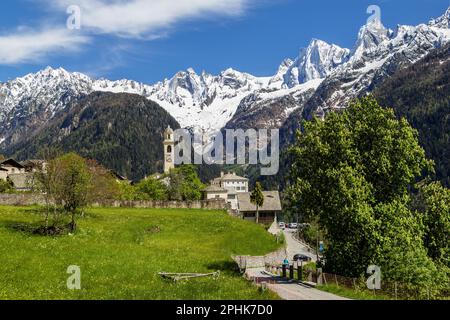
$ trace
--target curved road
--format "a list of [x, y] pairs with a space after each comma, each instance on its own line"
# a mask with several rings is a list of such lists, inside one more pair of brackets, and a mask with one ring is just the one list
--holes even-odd
[[[311, 258], [313, 260], [311, 261], [316, 261], [317, 257], [315, 253], [309, 250], [308, 246], [307, 246], [294, 238], [295, 230], [290, 229], [286, 229], [283, 231], [285, 238], [287, 247], [287, 251], [289, 259], [292, 260], [295, 254], [302, 254], [307, 256]], [[281, 231], [280, 229], [277, 230]]]
[[[264, 268], [256, 268], [254, 269], [247, 269], [246, 273], [248, 278], [258, 278], [260, 282], [264, 282], [265, 277], [267, 280], [267, 287], [278, 294], [283, 300], [350, 300], [345, 298], [326, 292], [295, 282], [272, 277], [264, 272]], [[292, 259], [295, 254], [303, 254], [311, 257], [313, 261], [316, 261], [316, 255], [309, 250], [307, 246], [294, 238], [294, 230], [287, 229], [283, 231], [285, 236], [287, 247], [287, 252], [290, 259]], [[269, 232], [276, 234], [281, 231], [278, 227], [273, 226]]]

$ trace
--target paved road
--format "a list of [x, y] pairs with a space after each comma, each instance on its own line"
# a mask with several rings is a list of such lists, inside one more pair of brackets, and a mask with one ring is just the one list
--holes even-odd
[[[264, 268], [255, 268], [251, 269], [246, 269], [246, 277], [250, 279], [256, 279], [257, 283], [265, 282], [268, 284], [268, 288], [277, 293], [282, 299], [289, 300], [348, 300], [348, 299], [310, 287], [305, 285], [275, 277], [270, 276], [264, 272]], [[303, 254], [311, 257], [316, 262], [316, 255], [309, 251], [308, 247], [294, 238], [294, 230], [286, 229], [284, 233], [287, 245], [287, 252], [290, 259], [292, 259], [295, 254]], [[276, 226], [272, 226], [268, 232], [275, 234], [280, 231]]]
[[315, 253], [310, 251], [308, 247], [304, 244], [295, 239], [294, 236], [295, 230], [287, 229], [283, 230], [285, 238], [287, 245], [287, 251], [289, 259], [293, 259], [294, 255], [298, 254], [302, 254], [311, 257], [312, 261], [316, 261], [317, 259]]
[[302, 284], [286, 283], [277, 283], [275, 284], [268, 284], [268, 288], [276, 292], [282, 299], [287, 300], [350, 300], [327, 292], [326, 292], [315, 289]]
[[291, 281], [287, 281], [278, 277], [273, 277], [265, 273], [264, 272], [264, 268], [254, 268], [252, 269], [247, 269], [246, 276], [251, 279], [257, 279], [258, 284], [265, 282], [267, 283], [268, 288], [278, 294], [282, 299], [287, 300], [350, 300], [345, 298], [326, 292], [301, 284]]

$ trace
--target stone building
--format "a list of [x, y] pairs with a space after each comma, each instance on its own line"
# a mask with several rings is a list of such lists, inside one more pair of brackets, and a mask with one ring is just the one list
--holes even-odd
[[[263, 191], [264, 199], [264, 203], [262, 207], [258, 208], [259, 216], [259, 223], [269, 225], [276, 221], [277, 216], [282, 213], [282, 207], [279, 192], [277, 191]], [[256, 205], [251, 203], [250, 198], [251, 193], [247, 192], [238, 194], [238, 200], [239, 212], [245, 220], [256, 222]]]
[[16, 190], [21, 191], [27, 191], [31, 190], [32, 184], [33, 171], [27, 171], [27, 168], [22, 164], [13, 159], [8, 159], [0, 161], [0, 180], [10, 180]]
[[25, 173], [26, 171], [24, 166], [18, 162], [13, 159], [6, 159], [1, 161], [0, 162], [0, 168], [6, 170], [7, 174], [12, 174]]
[[210, 186], [204, 190], [205, 195], [205, 199], [220, 198], [224, 198], [230, 205], [232, 210], [238, 210], [238, 202], [237, 195], [240, 193], [248, 192], [249, 187], [249, 181], [247, 178], [241, 177], [232, 172], [226, 174], [222, 172], [221, 176], [211, 181]]
[[[226, 174], [222, 172], [221, 176], [211, 181], [210, 185], [204, 190], [204, 200], [217, 199], [225, 199], [229, 204], [233, 211], [244, 219], [247, 220], [256, 222], [256, 206], [252, 204], [250, 200], [249, 181], [247, 178], [241, 177], [232, 172]], [[264, 191], [264, 205], [259, 210], [259, 223], [264, 224], [270, 224], [276, 221], [276, 216], [282, 213], [282, 208], [279, 191]]]

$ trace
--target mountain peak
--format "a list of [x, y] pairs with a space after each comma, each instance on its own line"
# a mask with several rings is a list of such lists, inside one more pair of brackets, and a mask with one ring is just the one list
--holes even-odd
[[316, 38], [312, 38], [309, 44], [309, 47], [316, 46], [324, 45], [328, 45], [328, 43], [322, 40]]
[[365, 25], [360, 28], [355, 46], [352, 52], [352, 59], [357, 59], [361, 58], [364, 54], [369, 53], [376, 50], [382, 42], [390, 40], [392, 34], [391, 30], [386, 28], [379, 19], [373, 19]]
[[232, 68], [227, 68], [227, 69], [221, 72], [222, 77], [223, 76], [228, 75], [236, 75], [237, 73], [241, 73], [240, 72], [235, 70]]
[[450, 28], [450, 6], [443, 15], [435, 19], [432, 19], [429, 23], [428, 25], [431, 26], [441, 28]]
[[195, 70], [191, 67], [190, 67], [186, 70], [188, 74], [197, 74]]
[[[349, 50], [338, 46], [334, 44], [330, 44], [320, 39], [312, 39], [307, 48], [301, 49], [299, 55], [295, 61], [290, 63], [290, 65], [284, 75], [284, 84], [288, 87], [292, 87], [311, 80], [324, 78], [330, 74], [337, 66], [347, 61], [348, 59]], [[279, 72], [282, 71], [283, 64], [280, 68]]]
[[47, 66], [47, 67], [37, 73], [46, 74], [58, 75], [63, 74], [69, 74], [69, 72], [63, 68], [62, 67], [54, 68], [50, 66]]

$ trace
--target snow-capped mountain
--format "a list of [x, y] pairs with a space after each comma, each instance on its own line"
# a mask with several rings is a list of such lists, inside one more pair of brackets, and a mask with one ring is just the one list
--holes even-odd
[[417, 26], [397, 26], [396, 30], [387, 29], [380, 21], [375, 20], [362, 27], [353, 48], [347, 49], [315, 39], [294, 59], [285, 59], [280, 65], [276, 74], [270, 77], [256, 77], [230, 68], [215, 76], [205, 72], [198, 74], [192, 69], [179, 72], [171, 78], [151, 85], [129, 80], [112, 81], [105, 79], [93, 79], [81, 73], [73, 73], [60, 69], [47, 68], [41, 71], [0, 84], [0, 146], [4, 147], [15, 143], [37, 131], [57, 113], [85, 95], [97, 91], [139, 94], [158, 103], [165, 109], [184, 127], [197, 129], [213, 133], [229, 125], [233, 127], [238, 126], [281, 127], [289, 117], [321, 115], [330, 110], [345, 107], [350, 100], [373, 89], [376, 85], [402, 67], [414, 63], [434, 49], [450, 41], [450, 7], [443, 16]]
[[25, 76], [0, 85], [0, 142], [8, 144], [12, 144], [19, 141], [27, 134], [32, 134], [34, 130], [38, 130], [40, 127], [71, 102], [77, 99], [84, 94], [91, 92], [91, 79], [83, 74], [77, 73], [70, 73], [61, 68], [57, 69], [47, 68], [34, 74], [29, 74]]
[[427, 24], [422, 24], [415, 26], [398, 25], [395, 31], [387, 29], [378, 21], [373, 21], [361, 28], [354, 48], [348, 61], [336, 67], [329, 76], [325, 79], [312, 97], [305, 106], [306, 112], [305, 116], [309, 117], [313, 114], [323, 116], [327, 111], [346, 107], [350, 100], [371, 91], [382, 81], [391, 75], [400, 68], [413, 64], [435, 49], [441, 47], [450, 41], [450, 30], [448, 26], [448, 20], [450, 16], [450, 7], [444, 15]]
[[114, 81], [103, 80], [93, 81], [92, 89], [96, 91], [105, 91], [135, 93], [142, 95], [158, 103], [165, 109], [179, 122], [182, 127], [195, 128], [206, 131], [213, 132], [220, 130], [233, 116], [241, 100], [249, 94], [267, 87], [269, 78], [257, 77], [231, 69], [227, 69], [216, 76], [203, 72], [199, 75], [190, 67], [188, 70], [179, 72], [173, 77], [151, 86], [126, 80]]
[[[289, 88], [292, 88], [296, 86], [312, 80], [326, 78], [335, 68], [348, 60], [350, 51], [349, 49], [345, 49], [333, 44], [329, 44], [321, 40], [313, 39], [307, 48], [301, 50], [297, 59], [289, 65], [282, 77], [283, 81], [282, 86]], [[285, 64], [283, 63], [279, 70], [283, 72], [283, 67]]]

